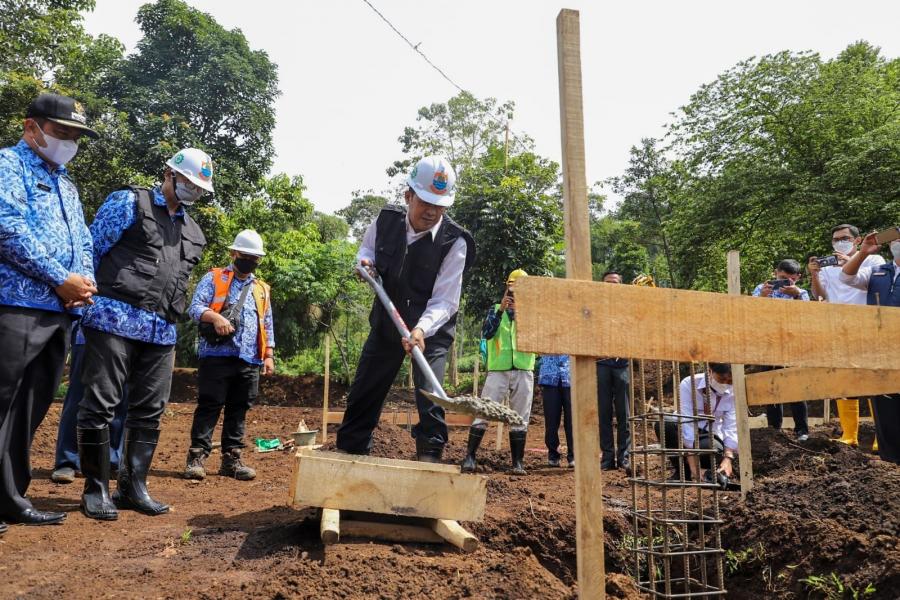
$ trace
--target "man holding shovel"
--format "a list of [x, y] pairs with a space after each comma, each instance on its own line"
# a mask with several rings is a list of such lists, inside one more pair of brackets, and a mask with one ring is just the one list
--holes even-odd
[[[443, 213], [454, 201], [456, 177], [450, 162], [440, 156], [431, 156], [420, 159], [409, 175], [405, 195], [406, 207], [390, 205], [384, 207], [364, 235], [356, 260], [374, 276], [380, 277], [384, 287], [405, 323], [412, 326], [410, 340], [402, 338], [382, 304], [376, 298], [369, 318], [371, 330], [364, 346], [347, 401], [347, 408], [337, 434], [337, 449], [353, 454], [368, 454], [372, 446], [372, 433], [379, 420], [384, 401], [407, 353], [415, 346], [421, 350], [438, 380], [442, 380], [448, 351], [454, 339], [463, 275], [474, 261], [475, 248], [473, 236]], [[418, 461], [439, 462], [448, 436], [443, 410], [424, 397], [418, 390], [428, 386], [426, 376], [415, 366], [414, 375], [419, 422], [413, 429]]]

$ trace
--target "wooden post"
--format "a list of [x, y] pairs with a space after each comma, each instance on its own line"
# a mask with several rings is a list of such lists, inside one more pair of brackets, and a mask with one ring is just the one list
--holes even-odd
[[409, 389], [414, 389], [413, 365], [411, 357], [408, 361], [408, 385]]
[[322, 444], [327, 443], [328, 429], [328, 422], [327, 418], [329, 410], [330, 365], [330, 330], [326, 332], [325, 340], [324, 361], [323, 401], [323, 411], [321, 431]]
[[454, 389], [459, 386], [458, 356], [457, 358], [457, 345], [455, 340], [451, 345], [449, 353], [450, 351], [450, 382]]
[[476, 360], [474, 365], [473, 380], [473, 395], [477, 397], [478, 396], [478, 392], [480, 376], [480, 355]]
[[[738, 429], [738, 435], [741, 493], [742, 500], [746, 499], [746, 495], [753, 488], [753, 473], [751, 451], [750, 429], [744, 368], [744, 364], [732, 364], [733, 390], [734, 389], [736, 417]], [[727, 257], [728, 291], [730, 295], [741, 295], [740, 276], [740, 260], [738, 251], [729, 251]]]
[[831, 419], [831, 400], [825, 398], [823, 406], [823, 422], [826, 424], [830, 423]]
[[[598, 403], [596, 397], [596, 379], [595, 358], [575, 355], [571, 360], [571, 393], [575, 454], [577, 577], [579, 598], [584, 599], [605, 599], [605, 575], [601, 471], [598, 467], [600, 459]], [[564, 208], [567, 278], [592, 280], [592, 272], [585, 160], [580, 41], [580, 19], [578, 11], [563, 8], [558, 15], [557, 26]]]
[[[498, 421], [497, 426], [497, 430], [495, 448], [496, 451], [500, 451], [502, 448], [502, 444], [503, 432], [504, 428], [503, 423]], [[508, 407], [509, 405], [508, 396], [503, 399], [502, 404]]]
[[320, 533], [320, 537], [323, 543], [327, 545], [333, 544], [338, 542], [340, 538], [340, 511], [326, 508], [321, 508]]

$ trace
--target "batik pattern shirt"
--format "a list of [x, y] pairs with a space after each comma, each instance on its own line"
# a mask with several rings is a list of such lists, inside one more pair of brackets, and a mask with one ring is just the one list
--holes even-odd
[[[177, 339], [176, 326], [154, 312], [139, 308], [122, 301], [102, 296], [95, 296], [93, 305], [86, 308], [81, 325], [130, 339], [160, 345], [174, 345]], [[93, 263], [96, 270], [101, 260], [119, 241], [126, 230], [135, 222], [137, 210], [137, 195], [129, 190], [119, 190], [110, 194], [98, 212], [90, 228], [94, 241]], [[153, 203], [159, 206], [166, 206], [166, 201], [159, 187], [152, 189]], [[184, 218], [184, 208], [179, 205], [177, 212], [171, 216], [173, 221]]]
[[53, 289], [66, 281], [71, 272], [94, 279], [91, 235], [84, 221], [83, 211], [76, 186], [69, 178], [64, 165], [53, 169], [22, 140], [15, 145], [0, 150], [0, 304], [58, 312], [64, 311], [63, 302]]
[[[241, 322], [232, 338], [221, 344], [211, 344], [200, 336], [198, 354], [200, 358], [213, 357], [238, 357], [247, 363], [260, 365], [264, 362], [260, 357], [258, 315], [252, 288], [247, 294], [242, 310]], [[213, 301], [215, 289], [212, 272], [207, 272], [197, 285], [188, 313], [193, 320], [199, 323], [201, 317]], [[225, 303], [225, 307], [232, 306], [239, 301], [244, 286], [252, 284], [257, 279], [252, 275], [243, 281], [234, 276]], [[275, 348], [271, 304], [267, 307], [264, 323], [268, 348]], [[225, 273], [231, 270], [230, 266], [225, 268]]]
[[570, 376], [569, 355], [542, 355], [539, 374], [539, 384], [554, 387], [571, 387]]

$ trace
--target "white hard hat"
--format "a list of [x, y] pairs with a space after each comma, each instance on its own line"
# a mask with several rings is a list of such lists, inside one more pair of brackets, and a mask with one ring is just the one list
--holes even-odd
[[260, 235], [255, 231], [251, 229], [245, 229], [238, 233], [229, 249], [245, 254], [256, 256], [265, 256], [263, 241]]
[[194, 148], [184, 148], [177, 153], [166, 162], [167, 166], [184, 176], [195, 185], [209, 192], [214, 192], [212, 183], [213, 173], [213, 164], [211, 158], [204, 151]]
[[443, 207], [453, 205], [456, 189], [456, 174], [450, 162], [444, 157], [437, 155], [423, 157], [413, 168], [407, 180], [408, 184], [419, 198], [429, 203]]

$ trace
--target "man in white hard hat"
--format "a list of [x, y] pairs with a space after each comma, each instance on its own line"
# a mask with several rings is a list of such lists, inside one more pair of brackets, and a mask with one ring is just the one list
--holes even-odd
[[[402, 364], [405, 355], [415, 345], [421, 349], [439, 381], [443, 378], [448, 350], [453, 342], [463, 274], [476, 258], [473, 236], [443, 213], [454, 201], [456, 177], [450, 162], [439, 156], [430, 156], [418, 161], [408, 177], [405, 195], [406, 206], [386, 205], [366, 231], [357, 256], [359, 263], [381, 278], [385, 289], [411, 331], [410, 339], [402, 339], [383, 306], [376, 298], [370, 316], [370, 333], [364, 346], [347, 401], [347, 408], [337, 435], [337, 447], [343, 451], [356, 454], [368, 454], [372, 446], [372, 433], [378, 423], [385, 398]], [[412, 430], [419, 461], [439, 462], [448, 437], [443, 411], [416, 391], [419, 422]], [[415, 389], [431, 389], [424, 375], [414, 366]]]
[[[175, 324], [187, 309], [187, 286], [193, 267], [199, 262], [206, 240], [199, 226], [184, 209], [212, 190], [213, 164], [208, 154], [196, 148], [184, 148], [167, 161], [162, 184], [151, 189], [130, 187], [112, 193], [100, 208], [90, 228], [94, 243], [94, 263], [99, 294], [81, 319], [85, 342], [82, 376], [84, 394], [79, 406], [77, 432], [80, 464], [85, 480], [81, 509], [87, 517], [100, 520], [116, 520], [117, 508], [135, 510], [151, 516], [166, 513], [170, 508], [150, 497], [146, 482], [159, 436], [159, 425], [170, 391], [176, 335]], [[128, 406], [123, 454], [120, 460], [116, 495], [109, 497], [109, 424], [128, 384]]]
[[274, 338], [269, 286], [253, 274], [265, 253], [261, 236], [254, 230], [247, 229], [239, 232], [230, 248], [231, 265], [210, 270], [197, 285], [189, 311], [190, 317], [199, 324], [198, 402], [195, 410], [185, 473], [185, 478], [200, 480], [206, 476], [204, 462], [212, 450], [212, 435], [220, 414], [225, 409], [221, 437], [222, 460], [219, 474], [242, 480], [255, 479], [255, 471], [241, 462], [246, 414], [258, 395], [259, 376], [274, 373]]

